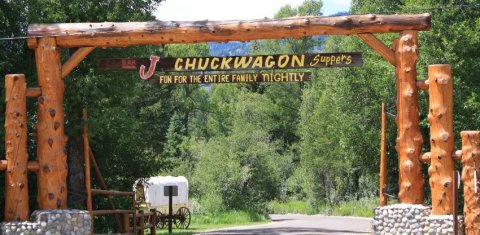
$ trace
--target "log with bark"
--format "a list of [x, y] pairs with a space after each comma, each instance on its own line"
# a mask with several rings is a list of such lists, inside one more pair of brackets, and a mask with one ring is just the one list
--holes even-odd
[[399, 32], [407, 30], [426, 30], [430, 29], [431, 14], [399, 15], [379, 15], [369, 14], [367, 15], [335, 16], [336, 17], [309, 16], [275, 19], [266, 19], [233, 21], [196, 21], [188, 22], [166, 21], [142, 22], [119, 22], [85, 23], [37, 24], [31, 24], [28, 28], [28, 47], [33, 48], [39, 45], [37, 39], [43, 37], [56, 37], [57, 45], [64, 48], [79, 47], [121, 47], [139, 45], [154, 45], [180, 43], [218, 42], [237, 41], [246, 41], [262, 39], [300, 38], [305, 36], [326, 35], [336, 34], [341, 35], [368, 33], [382, 33]]

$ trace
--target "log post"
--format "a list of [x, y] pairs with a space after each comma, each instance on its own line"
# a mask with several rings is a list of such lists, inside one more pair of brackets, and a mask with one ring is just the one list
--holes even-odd
[[432, 195], [432, 215], [447, 215], [452, 214], [452, 183], [454, 176], [454, 163], [452, 158], [453, 148], [453, 84], [450, 65], [440, 64], [428, 66], [429, 100], [429, 109], [428, 118], [430, 125], [430, 139], [431, 149], [430, 153], [431, 163], [428, 169], [430, 186]]
[[67, 204], [67, 186], [66, 182], [67, 174], [66, 147], [67, 138], [64, 133], [64, 110], [63, 112], [64, 84], [61, 75], [60, 48], [56, 44], [56, 38], [38, 38], [38, 46], [35, 50], [36, 63], [38, 76], [38, 80], [42, 93], [38, 100], [37, 149], [38, 160], [40, 167], [38, 174], [38, 193], [37, 198], [39, 205], [39, 209], [65, 209]]
[[[87, 198], [87, 210], [89, 211], [90, 215], [91, 223], [93, 223], [93, 217], [92, 210], [93, 212], [92, 199], [91, 185], [90, 168], [89, 146], [88, 127], [88, 114], [86, 109], [85, 108], [82, 110], [83, 128], [83, 138], [84, 158], [85, 182]], [[93, 234], [93, 226], [91, 229], [91, 234]]]
[[[478, 203], [480, 200], [480, 190], [478, 180], [480, 167], [479, 163], [480, 151], [480, 131], [461, 131], [462, 145], [462, 163], [463, 167], [462, 174], [462, 179], [464, 187], [464, 207], [465, 229], [467, 235], [476, 235], [480, 234], [480, 204]], [[475, 173], [477, 176], [477, 182], [475, 182]], [[474, 191], [477, 187], [477, 192]]]
[[380, 206], [384, 206], [387, 205], [387, 198], [385, 194], [386, 193], [387, 185], [387, 165], [386, 160], [387, 162], [386, 155], [386, 120], [385, 107], [385, 103], [382, 102], [381, 119], [381, 143], [380, 170]]
[[5, 122], [5, 146], [7, 163], [5, 181], [6, 185], [5, 194], [5, 221], [26, 221], [29, 217], [29, 203], [28, 190], [27, 167], [28, 162], [27, 145], [26, 88], [25, 76], [22, 74], [10, 74], [5, 76], [5, 99], [6, 103]]
[[423, 140], [419, 126], [418, 101], [417, 97], [418, 93], [416, 83], [416, 67], [418, 43], [417, 35], [417, 31], [405, 31], [400, 34], [399, 39], [395, 41], [394, 45], [395, 49], [396, 71], [397, 95], [397, 115], [396, 120], [398, 129], [396, 149], [398, 154], [399, 168], [399, 199], [400, 203], [415, 204], [422, 204], [424, 200], [424, 179], [421, 170], [420, 153]]

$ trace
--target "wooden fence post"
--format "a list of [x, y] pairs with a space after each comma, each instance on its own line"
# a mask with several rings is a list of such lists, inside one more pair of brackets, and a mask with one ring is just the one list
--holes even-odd
[[386, 206], [387, 204], [387, 198], [385, 194], [386, 193], [387, 185], [387, 171], [386, 144], [386, 122], [385, 103], [382, 102], [381, 119], [381, 148], [380, 153], [381, 151], [380, 162], [380, 177], [379, 181], [380, 185], [380, 196], [379, 194], [380, 202], [380, 206]]
[[480, 200], [480, 190], [478, 182], [480, 163], [478, 159], [480, 156], [480, 131], [461, 131], [462, 145], [462, 163], [463, 167], [462, 174], [462, 179], [464, 187], [464, 206], [465, 230], [467, 235], [476, 235], [480, 234], [480, 204], [478, 203]]
[[65, 87], [61, 75], [60, 49], [56, 44], [56, 39], [47, 37], [38, 39], [38, 46], [35, 50], [36, 61], [39, 85], [42, 91], [42, 95], [38, 99], [37, 149], [38, 160], [40, 168], [38, 172], [38, 193], [37, 198], [39, 205], [39, 209], [65, 209], [67, 204], [67, 186], [66, 182], [67, 174], [67, 158], [65, 146], [66, 146], [67, 138], [64, 133], [64, 123], [63, 100]]
[[428, 119], [430, 123], [430, 138], [431, 150], [430, 152], [431, 164], [428, 169], [429, 179], [432, 195], [432, 215], [445, 215], [452, 214], [452, 181], [454, 177], [454, 163], [452, 158], [453, 148], [453, 84], [450, 65], [439, 64], [428, 66], [429, 96], [429, 110]]
[[5, 99], [6, 103], [5, 122], [5, 144], [7, 164], [5, 182], [6, 186], [5, 195], [5, 221], [26, 221], [29, 217], [29, 203], [28, 190], [27, 167], [28, 162], [27, 145], [26, 88], [25, 76], [22, 74], [10, 74], [5, 76]]
[[421, 170], [420, 153], [423, 140], [419, 126], [418, 101], [418, 93], [416, 83], [417, 78], [416, 67], [418, 43], [417, 35], [417, 31], [404, 31], [394, 43], [395, 55], [397, 91], [397, 115], [396, 119], [398, 131], [397, 134], [397, 142], [396, 149], [398, 154], [399, 168], [399, 199], [400, 203], [417, 204], [422, 204], [424, 200], [424, 179]]

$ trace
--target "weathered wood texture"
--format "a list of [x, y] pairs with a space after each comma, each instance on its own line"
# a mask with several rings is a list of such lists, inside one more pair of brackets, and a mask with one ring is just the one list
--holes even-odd
[[370, 15], [359, 15], [328, 17], [311, 16], [276, 19], [267, 19], [232, 21], [205, 21], [179, 22], [173, 21], [135, 22], [74, 23], [52, 24], [31, 24], [28, 28], [28, 34], [30, 38], [28, 44], [32, 48], [39, 44], [35, 41], [39, 37], [56, 37], [58, 46], [66, 48], [73, 47], [121, 47], [139, 45], [154, 45], [179, 43], [219, 42], [234, 41], [246, 41], [260, 39], [298, 38], [306, 36], [335, 34], [344, 35], [367, 33], [379, 33], [400, 32], [406, 30], [427, 30], [431, 27], [430, 14], [402, 15]]
[[81, 47], [76, 50], [73, 54], [62, 66], [62, 78], [64, 78], [69, 75], [78, 64], [92, 51], [93, 51], [94, 47]]
[[359, 39], [360, 38], [368, 45], [378, 53], [391, 64], [395, 66], [395, 54], [393, 50], [388, 47], [381, 41], [378, 38], [371, 34], [358, 34]]
[[42, 95], [38, 99], [37, 149], [37, 155], [40, 167], [38, 174], [38, 197], [39, 209], [65, 209], [67, 204], [67, 187], [66, 182], [67, 172], [66, 151], [65, 147], [67, 139], [64, 133], [64, 120], [63, 101], [65, 88], [61, 76], [60, 48], [55, 44], [55, 38], [40, 38], [35, 53], [39, 85], [42, 91]]
[[421, 171], [420, 154], [421, 148], [423, 141], [419, 126], [418, 101], [418, 93], [416, 85], [417, 76], [416, 67], [418, 43], [417, 35], [417, 31], [406, 31], [401, 33], [399, 38], [394, 42], [395, 52], [397, 88], [397, 115], [396, 119], [397, 125], [397, 140], [396, 149], [398, 154], [399, 168], [399, 199], [400, 203], [417, 204], [422, 204], [424, 200], [424, 179]]
[[[463, 168], [462, 173], [462, 177], [464, 192], [464, 207], [465, 229], [467, 235], [480, 235], [480, 204], [478, 203], [480, 200], [480, 184], [475, 181], [475, 171], [478, 178], [478, 175], [480, 168], [480, 162], [478, 158], [480, 157], [480, 131], [461, 131], [462, 145], [462, 162]], [[477, 188], [477, 192], [475, 192], [475, 188]]]
[[432, 215], [447, 215], [452, 214], [452, 181], [454, 177], [454, 163], [452, 158], [453, 148], [453, 82], [451, 74], [451, 69], [450, 65], [440, 64], [428, 66], [429, 96], [429, 107], [428, 120], [430, 124], [430, 143], [431, 149], [430, 153], [431, 159], [431, 163], [428, 169], [430, 186], [432, 195]]
[[6, 104], [5, 119], [5, 144], [7, 164], [5, 179], [5, 221], [24, 221], [29, 219], [29, 203], [28, 190], [27, 167], [28, 162], [27, 143], [26, 88], [26, 83], [24, 74], [10, 74], [5, 76], [5, 100]]
[[387, 189], [387, 171], [386, 144], [386, 122], [385, 103], [382, 102], [381, 119], [381, 146], [380, 150], [381, 154], [380, 159], [380, 177], [379, 181], [380, 185], [380, 206], [384, 206], [387, 205], [387, 198], [385, 194]]

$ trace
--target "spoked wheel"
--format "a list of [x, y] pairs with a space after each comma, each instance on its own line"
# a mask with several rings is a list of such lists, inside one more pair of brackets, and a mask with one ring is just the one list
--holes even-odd
[[191, 214], [188, 208], [186, 207], [182, 207], [178, 209], [174, 219], [174, 222], [177, 228], [186, 229], [189, 227], [191, 219]]
[[163, 229], [165, 227], [166, 223], [166, 216], [162, 213], [159, 211], [157, 211], [156, 214], [156, 223], [157, 221], [156, 227], [159, 229]]

